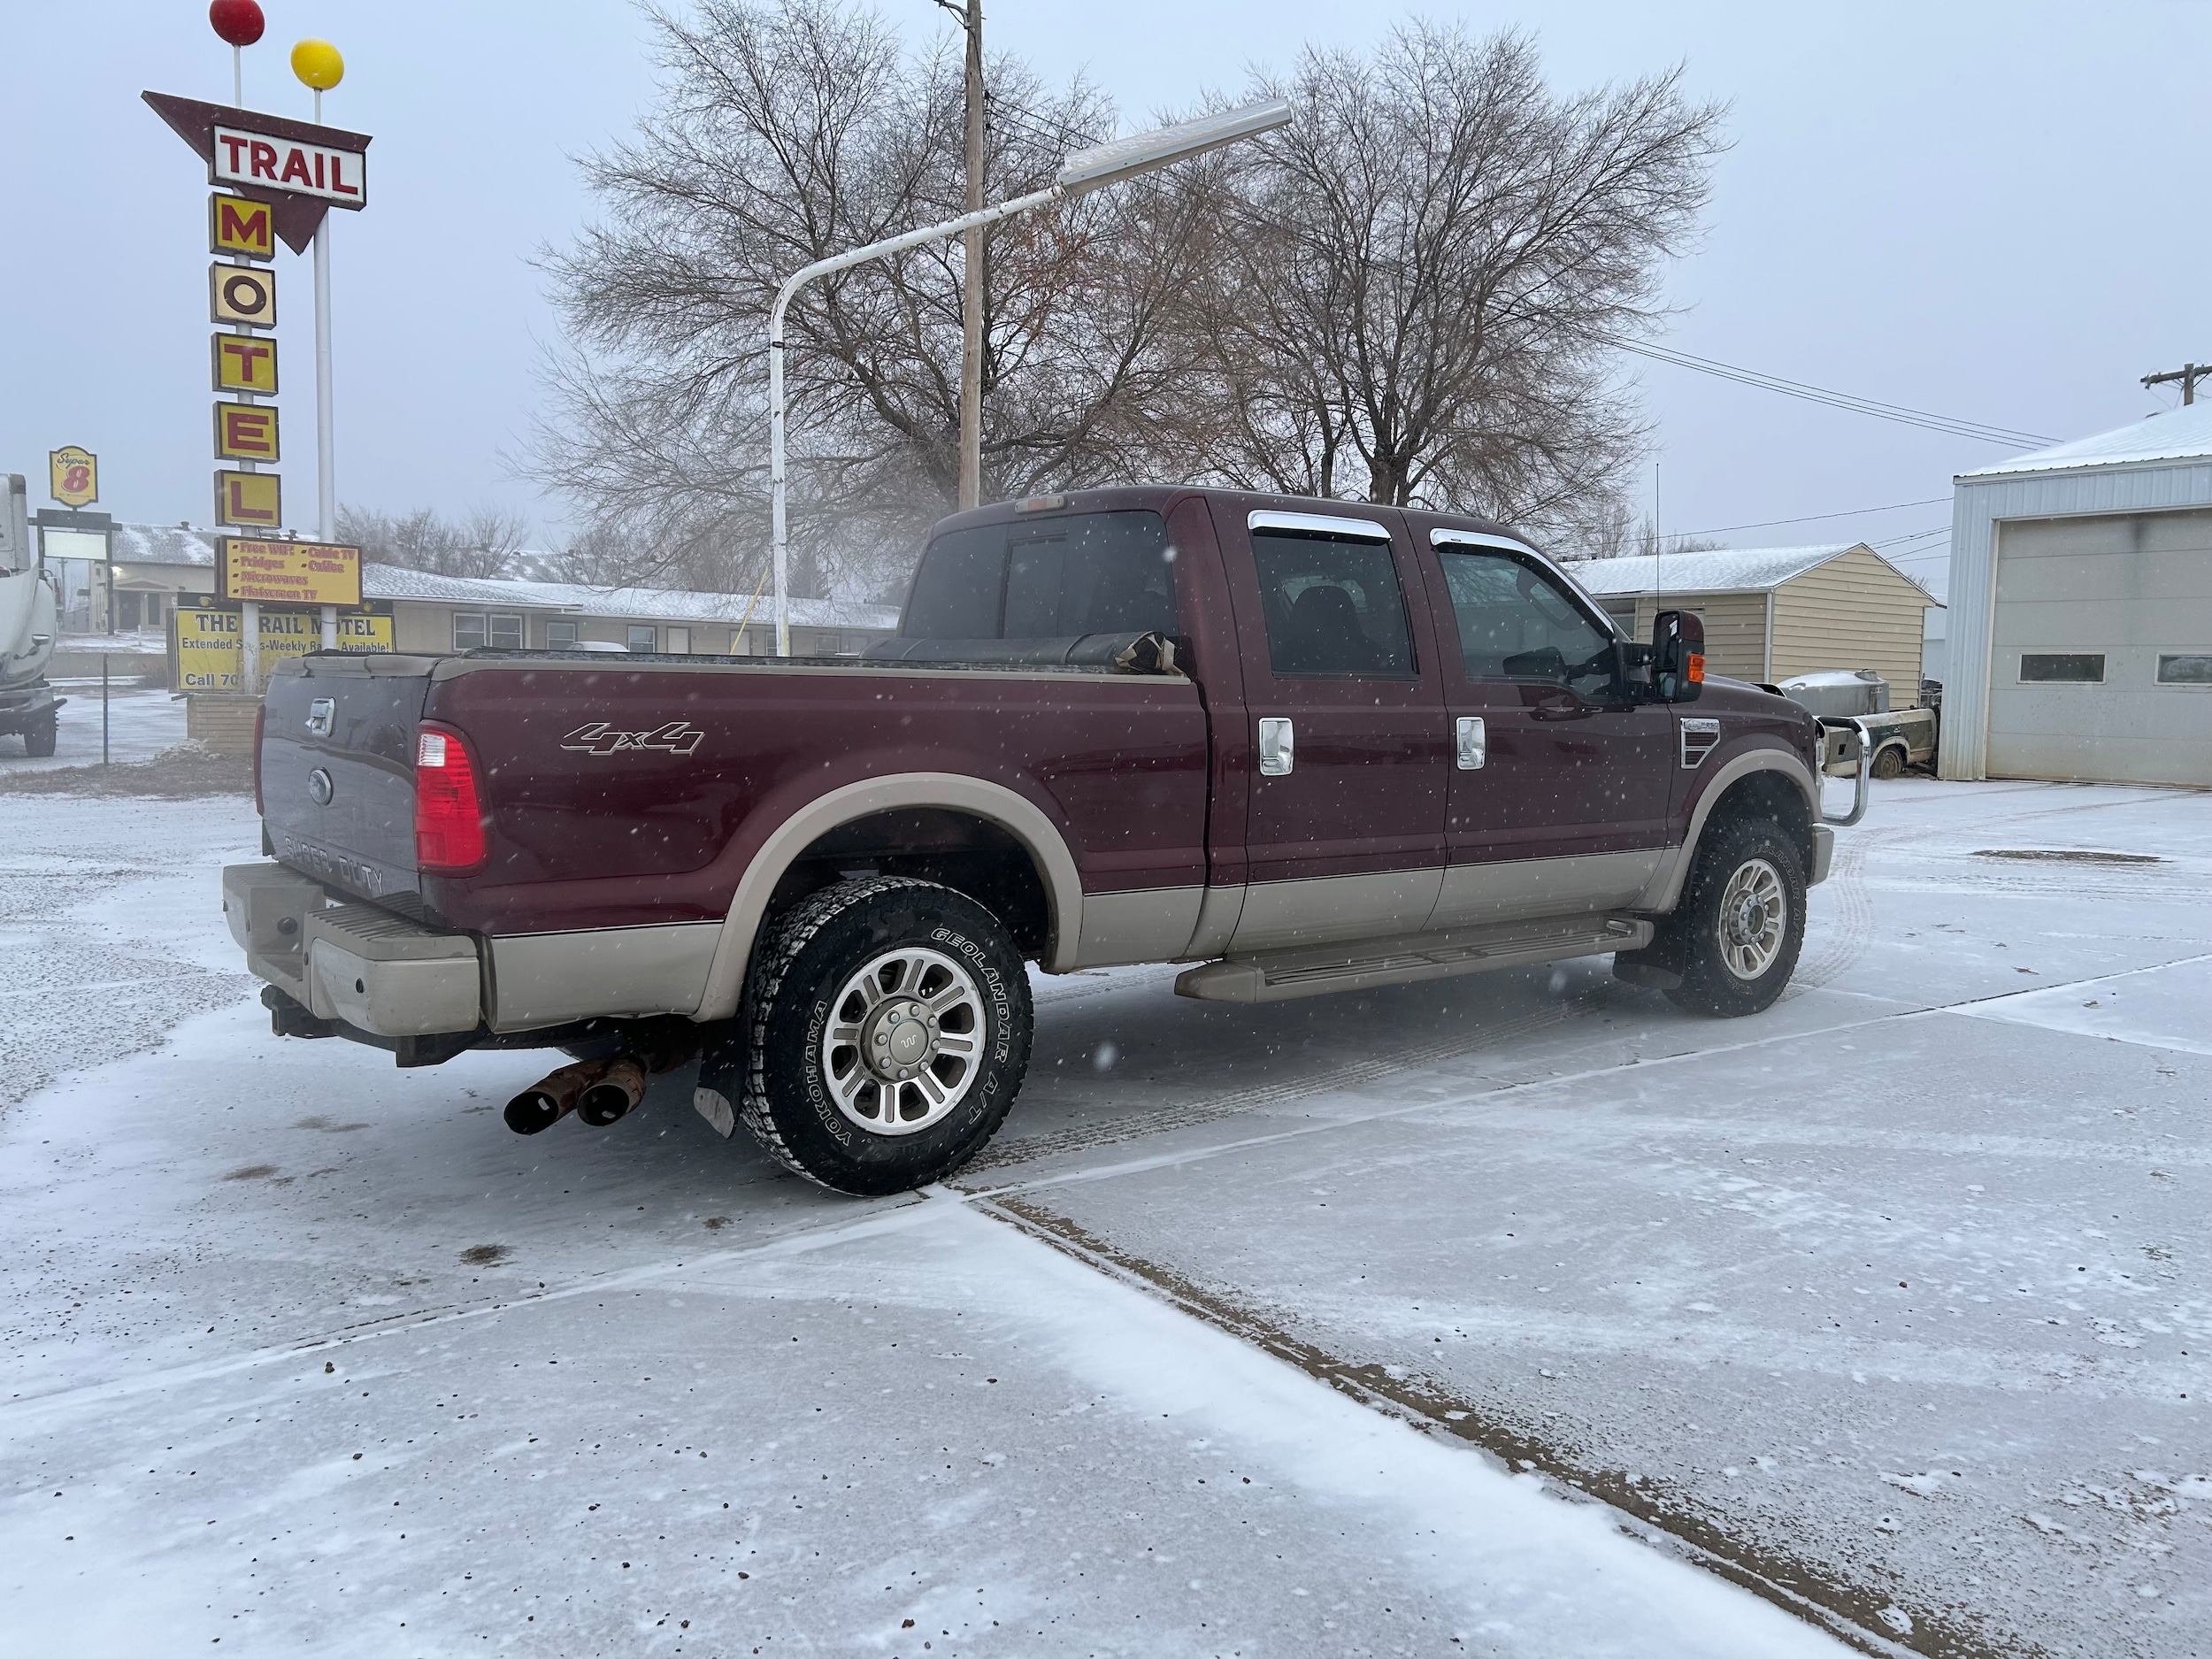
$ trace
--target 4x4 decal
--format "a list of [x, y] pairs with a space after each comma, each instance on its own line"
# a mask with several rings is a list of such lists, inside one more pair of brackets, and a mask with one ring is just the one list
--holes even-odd
[[705, 734], [703, 730], [682, 721], [674, 721], [648, 732], [628, 732], [611, 729], [605, 721], [593, 721], [575, 729], [561, 740], [560, 749], [602, 757], [634, 749], [655, 749], [687, 757], [698, 747]]

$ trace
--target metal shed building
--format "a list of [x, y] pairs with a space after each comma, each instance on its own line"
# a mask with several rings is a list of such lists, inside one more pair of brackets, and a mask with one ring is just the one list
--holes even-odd
[[1955, 478], [1952, 542], [1950, 654], [1939, 767], [1944, 778], [2007, 777], [2212, 786], [2212, 405], [2197, 404]]
[[1939, 602], [1865, 543], [1761, 549], [1715, 549], [1579, 562], [1566, 566], [1574, 579], [1636, 638], [1647, 638], [1659, 609], [1694, 611], [1705, 625], [1708, 664], [1714, 673], [1761, 684], [1824, 670], [1874, 669], [1890, 684], [1893, 708], [1916, 706], [1920, 700], [1924, 616]]

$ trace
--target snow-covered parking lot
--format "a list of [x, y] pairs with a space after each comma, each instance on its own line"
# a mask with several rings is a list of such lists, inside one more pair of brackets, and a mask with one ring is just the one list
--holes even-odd
[[1750, 1021], [1702, 1022], [1613, 981], [1601, 961], [1259, 1009], [1180, 1002], [1164, 969], [1041, 979], [1031, 1081], [1000, 1140], [949, 1190], [874, 1203], [829, 1197], [712, 1133], [672, 1076], [632, 1121], [514, 1138], [495, 1109], [546, 1062], [511, 1053], [405, 1072], [351, 1045], [273, 1041], [219, 920], [214, 872], [256, 849], [250, 803], [0, 795], [0, 934], [24, 971], [0, 1044], [0, 1647], [27, 1653], [1058, 1654], [1809, 1654], [1894, 1644], [1927, 1654], [2194, 1654], [2212, 1648], [2212, 799], [2182, 791], [1899, 780], [1842, 843], [1789, 999]]

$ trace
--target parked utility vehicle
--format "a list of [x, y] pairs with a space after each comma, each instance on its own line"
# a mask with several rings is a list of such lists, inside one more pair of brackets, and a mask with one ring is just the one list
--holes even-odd
[[1826, 873], [1833, 839], [1820, 806], [1823, 738], [1810, 712], [1757, 687], [1705, 678], [1697, 618], [1667, 612], [1650, 644], [1633, 642], [1528, 541], [1495, 524], [1420, 511], [1183, 488], [1144, 488], [1009, 503], [945, 519], [926, 544], [897, 635], [856, 661], [480, 650], [452, 657], [314, 655], [280, 667], [268, 694], [257, 774], [270, 861], [226, 871], [225, 908], [282, 1034], [373, 1042], [419, 1065], [478, 1047], [557, 1047], [579, 1058], [510, 1106], [510, 1124], [534, 1131], [569, 1111], [610, 1122], [636, 1102], [649, 1073], [702, 1053], [696, 1106], [726, 1135], [741, 1120], [789, 1168], [849, 1193], [894, 1192], [953, 1171], [995, 1132], [1021, 1084], [1032, 1030], [1027, 972], [1179, 961], [1181, 995], [1252, 1003], [1609, 952], [1618, 973], [1705, 1014], [1749, 1015], [1774, 1002], [1798, 959], [1808, 887]]
[[0, 480], [5, 489], [0, 500], [0, 735], [20, 735], [29, 757], [50, 757], [56, 752], [58, 712], [66, 701], [57, 696], [46, 677], [58, 634], [58, 596], [53, 580], [39, 568], [32, 553], [22, 475], [12, 474]]
[[1886, 780], [1901, 777], [1909, 766], [1934, 764], [1939, 742], [1940, 684], [1923, 680], [1921, 706], [1893, 710], [1889, 683], [1874, 670], [1813, 672], [1783, 681], [1777, 689], [1818, 717], [1855, 725], [1868, 746], [1871, 777]]

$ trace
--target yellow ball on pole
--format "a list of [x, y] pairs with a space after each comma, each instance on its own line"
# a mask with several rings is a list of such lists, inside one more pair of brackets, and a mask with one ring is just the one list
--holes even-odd
[[290, 64], [296, 76], [303, 83], [319, 92], [334, 88], [343, 79], [344, 60], [337, 48], [327, 41], [306, 39], [296, 43], [290, 53]]

